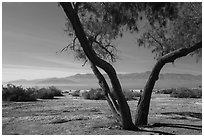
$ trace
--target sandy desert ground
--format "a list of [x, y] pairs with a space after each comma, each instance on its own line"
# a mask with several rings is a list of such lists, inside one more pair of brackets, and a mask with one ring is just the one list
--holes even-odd
[[[2, 102], [2, 134], [5, 135], [51, 135], [84, 135], [88, 134], [101, 135], [135, 135], [139, 134], [146, 135], [160, 135], [164, 134], [169, 135], [202, 135], [202, 99], [186, 99], [172, 98], [168, 95], [160, 94], [153, 94], [151, 104], [149, 119], [149, 126], [139, 127], [144, 130], [139, 132], [122, 130], [116, 123], [112, 115], [108, 105], [105, 100], [86, 100], [82, 98], [78, 97], [73, 97], [65, 93], [65, 96], [56, 98], [51, 100], [40, 100], [33, 102]], [[134, 112], [137, 104], [137, 100], [132, 101], [128, 101], [132, 112], [132, 116], [134, 120]]]

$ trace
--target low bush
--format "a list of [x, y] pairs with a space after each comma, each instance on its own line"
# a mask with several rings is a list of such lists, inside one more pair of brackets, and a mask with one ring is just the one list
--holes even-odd
[[54, 92], [51, 91], [51, 89], [42, 88], [36, 91], [38, 92], [35, 94], [37, 98], [42, 99], [53, 99], [54, 97]]
[[99, 88], [97, 89], [91, 89], [89, 92], [89, 99], [96, 100], [105, 100], [105, 96], [103, 91], [101, 91], [103, 90]]
[[89, 91], [84, 92], [83, 91], [82, 96], [84, 99], [97, 100], [104, 100], [105, 98], [105, 97], [102, 90], [98, 88], [99, 89], [92, 89]]
[[139, 98], [141, 95], [141, 93], [139, 92], [135, 92], [128, 90], [123, 90], [124, 95], [126, 100], [136, 100], [138, 96]]
[[80, 90], [75, 90], [77, 91], [72, 91], [71, 90], [70, 95], [77, 97], [81, 96], [80, 95]]
[[[84, 99], [97, 100], [104, 100], [106, 99], [104, 93], [101, 88], [96, 88], [98, 89], [92, 89], [89, 91], [85, 91], [80, 94], [80, 91], [75, 91], [71, 93], [69, 93], [73, 96], [79, 96], [81, 95]], [[127, 90], [123, 90], [124, 95], [126, 100], [134, 100], [138, 98], [136, 97], [140, 97], [141, 93], [139, 92], [135, 92]], [[111, 90], [111, 93], [113, 93], [113, 97], [115, 97], [114, 93]]]
[[37, 95], [38, 91], [37, 93], [38, 89], [34, 88], [26, 88], [26, 92], [32, 96], [34, 96], [37, 100]]
[[197, 99], [198, 98], [202, 98], [202, 89], [192, 89], [192, 93], [193, 91]]
[[96, 100], [105, 100], [105, 96], [103, 91], [101, 91], [103, 90], [99, 88], [97, 89], [91, 89], [90, 91], [86, 91], [82, 93], [82, 97], [85, 99]]
[[36, 101], [36, 97], [35, 96], [31, 90], [26, 90], [21, 87], [23, 86], [16, 86], [11, 84], [7, 84], [7, 87], [2, 87], [2, 100], [5, 101], [14, 101], [18, 102], [31, 101]]
[[[123, 94], [124, 94], [125, 98], [128, 102], [129, 100], [137, 100], [137, 98], [141, 96], [141, 92], [134, 92], [134, 91], [131, 91], [129, 89], [123, 89]], [[114, 98], [116, 96], [115, 93], [113, 91], [110, 92], [113, 93]], [[113, 90], [113, 89], [112, 89]]]
[[17, 101], [15, 102], [23, 101], [21, 102], [28, 101], [35, 101], [39, 98], [40, 99], [53, 99], [55, 95], [56, 96], [63, 96], [63, 95], [60, 90], [53, 86], [48, 88], [40, 88], [42, 89], [36, 88], [27, 88], [25, 89], [21, 87], [23, 86], [16, 86], [12, 84], [7, 84], [7, 87], [3, 87], [2, 85], [2, 100], [5, 101]]
[[170, 94], [175, 90], [177, 89], [172, 88], [170, 89], [163, 89], [156, 92], [158, 94]]
[[84, 91], [86, 92], [81, 93], [81, 96], [85, 99], [90, 99], [90, 96], [89, 91]]
[[48, 88], [52, 91], [50, 92], [53, 92], [54, 96], [65, 96], [63, 95], [61, 90], [56, 88], [57, 87], [52, 86]]
[[202, 98], [202, 90], [200, 89], [192, 89], [184, 88], [181, 88], [173, 90], [171, 94], [170, 95], [171, 97], [180, 98]]

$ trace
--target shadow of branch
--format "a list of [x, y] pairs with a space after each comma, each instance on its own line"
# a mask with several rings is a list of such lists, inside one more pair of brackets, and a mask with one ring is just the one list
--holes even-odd
[[193, 118], [202, 119], [202, 113], [198, 113], [192, 112], [186, 111], [188, 112], [168, 112], [162, 113], [160, 114], [167, 115], [178, 115], [186, 117], [192, 117]]
[[154, 132], [152, 133], [158, 133], [160, 135], [176, 135], [171, 133], [161, 131], [149, 130], [141, 129], [138, 131], [143, 132], [152, 132], [150, 133]]
[[181, 124], [176, 124], [162, 123], [154, 123], [154, 124], [147, 127], [169, 127], [180, 128], [184, 128], [194, 130], [202, 130], [202, 126], [197, 125], [193, 125]]

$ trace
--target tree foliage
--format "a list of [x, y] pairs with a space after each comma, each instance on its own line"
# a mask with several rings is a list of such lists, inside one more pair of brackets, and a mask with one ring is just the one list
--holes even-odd
[[[164, 55], [165, 55], [180, 48], [189, 47], [193, 46], [194, 45], [202, 40], [202, 18], [201, 3], [184, 3], [177, 6], [181, 8], [178, 12], [177, 16], [178, 17], [173, 20], [167, 19], [166, 18], [165, 25], [160, 25], [159, 21], [155, 21], [152, 25], [150, 29], [146, 31], [138, 41], [139, 46], [143, 46], [152, 48], [152, 53], [155, 53], [155, 58], [159, 59], [160, 58]], [[199, 58], [201, 55], [201, 50], [197, 50], [190, 54], [196, 54]]]
[[[74, 5], [77, 5], [77, 12], [87, 38], [90, 44], [97, 55], [99, 57], [110, 62], [115, 62], [117, 58], [117, 50], [116, 45], [114, 41], [119, 35], [120, 31], [118, 30], [113, 29], [108, 20], [104, 19], [104, 15], [103, 15], [105, 12], [103, 8], [102, 9], [103, 4], [101, 3], [81, 3], [77, 4]], [[72, 43], [65, 47], [62, 51], [69, 49], [71, 49], [75, 54], [75, 58], [87, 62], [88, 60], [76, 36], [72, 26], [69, 20], [67, 20], [66, 25], [65, 23], [66, 27], [65, 31], [67, 32], [68, 36], [72, 38]]]
[[[94, 3], [86, 2], [81, 3], [73, 3], [73, 4], [81, 22], [84, 30], [88, 39], [97, 55], [97, 56], [110, 62], [114, 62], [118, 59], [117, 50], [117, 45], [115, 41], [118, 38], [122, 37], [124, 32], [125, 31], [138, 32], [138, 27], [137, 22], [142, 19], [139, 12], [145, 11], [145, 12], [151, 25], [156, 21], [164, 25], [167, 19], [170, 20], [177, 17], [177, 7], [175, 3], [148, 3], [142, 2], [138, 3], [134, 2], [130, 2], [126, 3], [122, 2], [111, 3], [107, 2], [98, 2]], [[75, 34], [69, 19], [67, 19], [65, 32], [67, 32], [68, 36], [72, 38], [72, 42], [61, 51], [65, 51], [69, 49], [75, 52], [75, 58], [83, 61], [87, 62], [88, 60], [81, 47], [78, 39]]]
[[[137, 23], [144, 19], [140, 15], [141, 11], [145, 13], [145, 17], [148, 21], [151, 28], [146, 31], [137, 41], [139, 46], [143, 45], [143, 46], [152, 48], [152, 52], [155, 53], [155, 58], [157, 59], [166, 54], [179, 48], [184, 47], [189, 47], [200, 41], [202, 36], [202, 7], [201, 3], [180, 3], [166, 2], [162, 3], [140, 2], [139, 3], [135, 2], [124, 3], [122, 2], [113, 3], [103, 2], [89, 3], [77, 3], [73, 4], [82, 24], [84, 30], [88, 39], [97, 55], [97, 56], [110, 62], [114, 62], [118, 59], [116, 42], [115, 41], [117, 38], [122, 37], [124, 31], [138, 32], [139, 28]], [[65, 32], [67, 32], [68, 36], [72, 38], [72, 43], [65, 47], [62, 51], [69, 49], [75, 52], [75, 58], [87, 62], [87, 58], [83, 51], [71, 25], [69, 20], [67, 19]], [[201, 50], [197, 50], [191, 54], [197, 54], [197, 57], [201, 57]]]

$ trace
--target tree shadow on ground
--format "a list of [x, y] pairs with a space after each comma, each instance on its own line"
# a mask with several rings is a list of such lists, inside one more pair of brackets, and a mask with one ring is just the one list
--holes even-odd
[[[138, 131], [143, 132], [151, 132], [153, 134], [154, 133], [156, 133], [160, 135], [176, 135], [171, 133], [161, 131], [149, 130], [141, 129]], [[151, 135], [151, 134], [150, 134], [150, 135]]]
[[[144, 126], [141, 127], [147, 128], [164, 127], [178, 128], [182, 128], [192, 130], [202, 131], [202, 125], [196, 125], [184, 124], [168, 123], [153, 123], [155, 124]], [[178, 115], [182, 117], [171, 117], [174, 119], [188, 119], [188, 117], [196, 118], [200, 120], [202, 120], [202, 113], [188, 112], [164, 112], [166, 113], [162, 113], [160, 114], [167, 115]], [[161, 131], [157, 131], [151, 130], [141, 129], [142, 132], [148, 132], [157, 133], [161, 135], [174, 135], [174, 134], [166, 132]]]
[[[104, 123], [102, 121], [102, 125], [101, 122], [99, 122], [92, 127], [94, 130], [98, 128], [108, 128], [110, 130], [121, 130], [125, 132], [126, 131], [128, 131], [121, 128], [123, 127], [116, 122]], [[139, 131], [138, 129], [136, 130], [131, 130], [129, 131], [144, 133], [144, 136], [148, 131], [150, 135], [156, 135], [154, 134], [165, 135], [176, 135], [171, 133], [160, 131], [148, 129], [139, 128]]]
[[178, 124], [164, 123], [155, 123], [152, 125], [151, 125], [146, 126], [152, 128], [157, 127], [167, 127], [180, 128], [184, 128], [194, 130], [202, 130], [202, 126], [196, 125], [192, 125], [182, 124]]
[[187, 119], [186, 117], [190, 117], [200, 119], [202, 119], [202, 113], [188, 112], [164, 112], [166, 113], [162, 113], [160, 114], [167, 115], [177, 115], [182, 116]]

